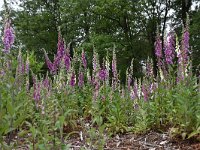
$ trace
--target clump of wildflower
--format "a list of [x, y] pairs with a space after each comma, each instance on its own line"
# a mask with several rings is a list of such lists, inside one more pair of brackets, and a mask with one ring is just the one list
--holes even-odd
[[2, 50], [6, 53], [10, 53], [10, 50], [13, 44], [14, 44], [15, 34], [14, 36], [14, 31], [10, 24], [12, 22], [9, 20], [7, 20], [4, 27], [4, 37], [3, 35], [4, 50]]

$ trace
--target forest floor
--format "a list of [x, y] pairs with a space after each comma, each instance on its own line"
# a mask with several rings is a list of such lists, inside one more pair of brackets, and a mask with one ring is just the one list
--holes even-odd
[[[171, 139], [168, 133], [159, 133], [155, 131], [150, 131], [150, 132], [143, 134], [137, 135], [129, 133], [130, 134], [125, 134], [117, 135], [113, 137], [106, 140], [106, 143], [104, 147], [105, 150], [200, 150], [200, 142], [197, 142], [199, 141], [193, 139], [189, 140], [183, 140], [180, 138], [175, 138]], [[82, 139], [77, 137], [69, 140], [66, 142], [71, 144], [71, 149], [74, 150], [80, 150], [81, 147], [85, 147], [85, 145], [87, 145], [84, 140], [80, 140]]]

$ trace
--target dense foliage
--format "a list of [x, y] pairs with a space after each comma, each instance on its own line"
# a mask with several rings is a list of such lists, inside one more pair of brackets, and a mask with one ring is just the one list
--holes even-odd
[[[145, 64], [144, 72], [145, 76], [142, 78], [134, 78], [133, 61], [126, 71], [126, 85], [121, 84], [121, 80], [118, 68], [116, 51], [115, 46], [112, 50], [112, 58], [108, 55], [100, 60], [97, 50], [93, 49], [92, 65], [92, 69], [88, 69], [88, 61], [84, 50], [80, 53], [75, 52], [74, 57], [70, 57], [70, 49], [66, 47], [64, 40], [60, 32], [58, 34], [57, 52], [53, 60], [48, 58], [48, 54], [44, 49], [44, 55], [46, 59], [46, 64], [49, 70], [45, 76], [35, 73], [42, 64], [35, 63], [34, 54], [29, 54], [23, 55], [20, 49], [17, 58], [12, 46], [15, 38], [13, 30], [9, 20], [7, 20], [4, 28], [3, 47], [4, 47], [0, 53], [0, 107], [0, 149], [9, 149], [22, 148], [26, 145], [31, 149], [66, 149], [70, 147], [70, 143], [66, 143], [66, 139], [70, 138], [73, 135], [81, 136], [82, 140], [87, 141], [86, 149], [103, 149], [106, 139], [117, 133], [122, 133], [131, 132], [138, 133], [145, 132], [151, 129], [160, 130], [169, 130], [171, 136], [180, 136], [184, 139], [195, 138], [200, 134], [200, 85], [197, 77], [193, 75], [191, 60], [189, 56], [189, 30], [187, 24], [183, 31], [183, 35], [179, 42], [178, 38], [174, 32], [170, 32], [165, 41], [165, 50], [163, 54], [162, 49], [162, 41], [159, 33], [157, 33], [154, 52], [157, 60], [158, 73], [156, 77], [153, 74], [153, 61], [149, 58]], [[32, 78], [33, 84], [29, 83]]]

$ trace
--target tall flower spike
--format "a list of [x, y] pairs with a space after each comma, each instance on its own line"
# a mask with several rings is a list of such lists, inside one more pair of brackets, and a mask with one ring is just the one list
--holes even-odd
[[63, 41], [60, 31], [58, 34], [58, 38], [57, 51], [57, 56], [58, 56], [62, 57], [64, 54], [65, 48], [64, 43], [64, 39]]
[[44, 49], [45, 58], [47, 66], [52, 74], [55, 74], [56, 72], [56, 68], [54, 64], [54, 63], [51, 62], [45, 50]]
[[29, 66], [30, 62], [29, 61], [29, 57], [27, 55], [26, 65], [25, 70], [26, 74], [29, 74]]
[[107, 77], [107, 72], [105, 68], [103, 68], [99, 70], [99, 78], [100, 80], [105, 81]]
[[188, 54], [189, 56], [189, 32], [187, 28], [184, 29], [184, 30], [182, 42], [182, 53], [181, 51], [182, 55], [182, 61], [184, 62], [182, 62], [184, 66], [187, 66], [189, 57]]
[[78, 86], [81, 87], [84, 85], [84, 76], [83, 72], [79, 71], [78, 81], [79, 79], [78, 84]]
[[165, 44], [165, 53], [166, 63], [170, 65], [171, 64], [173, 64], [173, 60], [175, 56], [175, 42], [174, 33], [172, 32], [171, 31], [168, 35], [167, 42]]
[[64, 60], [65, 66], [67, 71], [69, 71], [71, 63], [70, 56], [67, 54], [64, 55]]
[[74, 70], [71, 75], [70, 84], [71, 87], [74, 87], [76, 83], [76, 76], [74, 72]]
[[148, 92], [146, 87], [144, 83], [142, 83], [142, 91], [144, 99], [144, 101], [147, 101], [148, 99]]
[[148, 57], [146, 65], [146, 73], [147, 77], [152, 78], [153, 78], [153, 64], [152, 60]]
[[14, 44], [15, 34], [14, 36], [14, 31], [10, 24], [10, 20], [7, 20], [5, 24], [4, 31], [3, 41], [4, 45], [4, 50], [2, 50], [6, 53], [10, 53], [10, 50], [13, 44]]
[[155, 45], [155, 53], [157, 57], [157, 62], [158, 60], [157, 64], [160, 69], [162, 65], [162, 45], [161, 40], [159, 35], [157, 35]]
[[87, 63], [86, 56], [84, 50], [82, 50], [82, 63], [85, 69], [87, 68]]

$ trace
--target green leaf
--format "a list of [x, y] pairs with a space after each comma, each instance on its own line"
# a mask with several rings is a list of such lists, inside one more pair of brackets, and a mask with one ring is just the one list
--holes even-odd
[[7, 104], [7, 108], [8, 112], [12, 117], [14, 115], [15, 111], [15, 109], [10, 101], [8, 99]]

